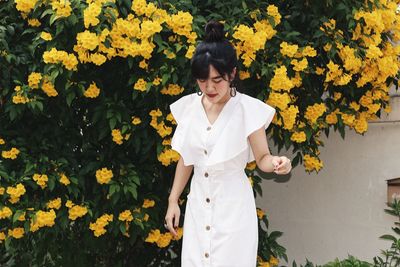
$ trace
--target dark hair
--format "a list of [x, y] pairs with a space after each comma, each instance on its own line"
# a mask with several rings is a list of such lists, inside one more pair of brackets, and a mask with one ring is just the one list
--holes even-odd
[[233, 46], [225, 37], [223, 26], [224, 25], [219, 22], [212, 20], [205, 25], [205, 35], [203, 41], [198, 44], [191, 60], [191, 67], [192, 77], [195, 79], [207, 79], [209, 75], [209, 69], [211, 64], [223, 78], [226, 73], [230, 78], [230, 75], [236, 66], [236, 74], [232, 81], [231, 85], [237, 87], [239, 84], [239, 74], [237, 58], [235, 49]]

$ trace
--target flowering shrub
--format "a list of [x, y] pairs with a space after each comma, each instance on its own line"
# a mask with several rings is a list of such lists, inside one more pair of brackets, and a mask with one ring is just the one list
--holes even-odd
[[[320, 135], [334, 129], [344, 135], [346, 126], [362, 134], [368, 129], [368, 121], [378, 118], [382, 110], [390, 112], [388, 90], [398, 74], [398, 60], [399, 48], [392, 43], [398, 41], [400, 32], [396, 1], [329, 1], [272, 1], [268, 4], [258, 1], [213, 1], [77, 0], [16, 0], [0, 2], [0, 199], [0, 241], [5, 245], [0, 250], [1, 262], [20, 265], [49, 265], [160, 266], [170, 264], [178, 267], [182, 227], [176, 239], [162, 228], [168, 193], [174, 174], [174, 165], [180, 157], [170, 146], [171, 136], [176, 124], [167, 106], [183, 95], [194, 92], [195, 82], [190, 79], [189, 63], [206, 21], [213, 18], [224, 22], [228, 37], [235, 45], [240, 62], [240, 75], [245, 93], [257, 97], [277, 109], [270, 134], [279, 148], [292, 148], [295, 153], [294, 164], [302, 163], [307, 171], [318, 171], [324, 166], [319, 157]], [[260, 223], [259, 266], [273, 266], [278, 264], [278, 258], [286, 259], [285, 250], [275, 242], [281, 233], [267, 231], [268, 221], [262, 210], [258, 209]], [[261, 179], [254, 175], [255, 164], [249, 164], [247, 171], [255, 192], [261, 194]], [[183, 210], [185, 202], [183, 197], [180, 201]]]

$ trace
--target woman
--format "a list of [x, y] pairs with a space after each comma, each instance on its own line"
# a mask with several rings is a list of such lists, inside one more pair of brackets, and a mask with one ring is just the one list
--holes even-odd
[[204, 41], [197, 46], [191, 61], [192, 76], [197, 80], [199, 90], [195, 93], [183, 97], [169, 106], [178, 125], [173, 136], [171, 145], [181, 156], [177, 164], [174, 181], [169, 198], [169, 204], [165, 219], [165, 226], [174, 236], [179, 223], [180, 211], [178, 200], [194, 169], [194, 174], [191, 182], [185, 211], [181, 263], [181, 267], [199, 267], [204, 266], [223, 267], [253, 267], [257, 265], [258, 226], [255, 202], [251, 185], [244, 171], [247, 163], [256, 160], [257, 165], [263, 172], [274, 172], [278, 174], [288, 174], [291, 169], [290, 160], [286, 157], [273, 156], [269, 152], [265, 130], [272, 120], [275, 113], [275, 109], [257, 99], [238, 92], [235, 86], [238, 80], [236, 52], [234, 48], [224, 37], [223, 25], [213, 20], [206, 24]]

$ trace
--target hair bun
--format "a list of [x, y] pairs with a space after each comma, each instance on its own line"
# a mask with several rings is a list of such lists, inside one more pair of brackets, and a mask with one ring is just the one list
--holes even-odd
[[208, 22], [205, 27], [205, 34], [204, 41], [207, 42], [221, 42], [224, 38], [224, 25], [217, 21], [212, 20]]

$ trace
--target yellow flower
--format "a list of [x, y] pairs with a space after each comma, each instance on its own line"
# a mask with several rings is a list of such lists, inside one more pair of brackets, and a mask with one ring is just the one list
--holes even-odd
[[169, 84], [168, 86], [163, 88], [160, 92], [165, 95], [177, 95], [181, 94], [184, 90], [184, 88], [179, 86], [180, 85], [173, 84]]
[[13, 147], [12, 146], [11, 150], [7, 151], [2, 151], [2, 157], [5, 158], [9, 159], [13, 159], [13, 160], [17, 158], [17, 157], [20, 152], [17, 148]]
[[28, 24], [33, 27], [39, 27], [41, 24], [39, 20], [37, 19], [28, 19]]
[[322, 116], [325, 112], [326, 111], [326, 107], [324, 103], [317, 104], [317, 103], [315, 104], [307, 107], [304, 117], [311, 123], [313, 124], [316, 123], [317, 119]]
[[271, 265], [272, 266], [278, 266], [279, 262], [279, 260], [273, 256], [271, 256], [269, 260], [269, 262]]
[[111, 179], [113, 176], [112, 170], [110, 170], [106, 168], [103, 168], [96, 171], [96, 176], [97, 182], [101, 184], [105, 184], [109, 183]]
[[293, 59], [291, 62], [291, 63], [294, 67], [293, 66], [293, 70], [298, 71], [302, 71], [307, 68], [308, 64], [308, 62], [306, 58], [304, 58], [300, 61], [296, 60], [298, 59]]
[[87, 208], [83, 206], [75, 205], [70, 208], [69, 209], [69, 214], [68, 218], [72, 220], [76, 220], [77, 218], [82, 217], [87, 213]]
[[59, 179], [60, 183], [61, 183], [65, 185], [69, 185], [70, 183], [70, 181], [67, 176], [63, 173], [61, 174], [60, 175], [60, 181]]
[[0, 219], [3, 219], [11, 217], [12, 215], [13, 214], [11, 209], [5, 206], [4, 207], [0, 209]]
[[32, 72], [28, 77], [28, 83], [31, 88], [36, 89], [39, 87], [39, 84], [42, 78], [42, 77], [41, 73]]
[[17, 239], [19, 239], [23, 237], [24, 233], [25, 233], [24, 228], [20, 227], [18, 227], [11, 230], [10, 228], [8, 231], [8, 236], [13, 237]]
[[295, 55], [298, 50], [298, 45], [295, 44], [291, 45], [286, 42], [282, 42], [280, 45], [280, 50], [281, 54], [285, 56], [292, 57]]
[[152, 243], [157, 242], [161, 235], [160, 230], [158, 229], [154, 229], [156, 230], [151, 230], [146, 239], [145, 238], [145, 242], [147, 242]]
[[167, 247], [170, 243], [172, 238], [172, 234], [169, 232], [168, 232], [164, 234], [161, 234], [156, 242], [158, 247], [162, 248]]
[[100, 93], [100, 89], [97, 86], [95, 82], [92, 82], [85, 92], [84, 91], [84, 96], [88, 98], [94, 98], [98, 97]]
[[123, 143], [123, 139], [124, 139], [122, 135], [120, 130], [118, 129], [113, 129], [112, 132], [113, 141], [117, 144], [120, 145]]
[[170, 149], [164, 149], [158, 156], [158, 160], [165, 166], [169, 166], [172, 162], [176, 162], [178, 161], [180, 157], [179, 153], [174, 150]]
[[48, 41], [52, 40], [52, 37], [50, 33], [45, 32], [41, 32], [41, 35], [40, 36], [43, 40]]
[[142, 206], [143, 208], [147, 208], [154, 207], [155, 203], [155, 201], [153, 200], [148, 199], [144, 199], [144, 202]]
[[132, 123], [133, 125], [137, 125], [141, 123], [141, 119], [139, 117], [133, 116], [132, 116], [131, 120], [132, 118]]
[[55, 88], [53, 84], [49, 81], [47, 77], [45, 77], [45, 78], [42, 85], [42, 90], [50, 97], [54, 97], [58, 95], [58, 93]]
[[57, 198], [53, 200], [52, 200], [47, 203], [47, 208], [51, 209], [55, 209], [58, 210], [61, 206], [61, 198]]
[[43, 189], [47, 186], [48, 178], [49, 177], [45, 174], [36, 174], [36, 172], [33, 176], [33, 180]]
[[257, 215], [259, 219], [262, 219], [265, 215], [265, 213], [262, 209], [258, 208], [257, 209]]
[[87, 30], [86, 30], [83, 32], [78, 33], [76, 38], [77, 40], [77, 44], [82, 47], [91, 51], [95, 49], [99, 46], [100, 42], [99, 37], [95, 34], [97, 33], [93, 33]]
[[10, 195], [10, 199], [9, 201], [14, 204], [14, 203], [18, 202], [20, 197], [25, 194], [26, 190], [24, 186], [20, 183], [19, 183], [14, 187], [10, 187], [12, 186], [7, 187], [6, 193]]
[[132, 214], [130, 210], [126, 210], [122, 212], [119, 215], [118, 219], [122, 221], [126, 221], [129, 222], [133, 220], [133, 218]]
[[301, 132], [294, 132], [291, 137], [291, 140], [297, 143], [301, 143], [306, 141], [306, 135], [304, 131], [299, 131]]
[[306, 171], [313, 171], [314, 169], [318, 172], [323, 166], [322, 160], [321, 162], [318, 158], [317, 158], [307, 154], [303, 156], [304, 162], [304, 164]]
[[134, 89], [140, 91], [146, 91], [146, 86], [147, 82], [144, 79], [140, 78], [134, 85]]
[[105, 227], [109, 224], [109, 222], [113, 220], [113, 215], [105, 214], [103, 215], [97, 219], [95, 223], [90, 223], [90, 224], [89, 228], [93, 231], [95, 236], [98, 237], [106, 233]]
[[153, 82], [153, 85], [159, 85], [161, 83], [162, 79], [158, 77], [157, 77], [153, 80], [152, 84]]
[[275, 68], [274, 73], [274, 77], [271, 79], [270, 84], [271, 89], [277, 91], [282, 90], [286, 91], [290, 91], [294, 86], [293, 82], [288, 78], [287, 74], [287, 70], [285, 66], [280, 66], [282, 67]]

